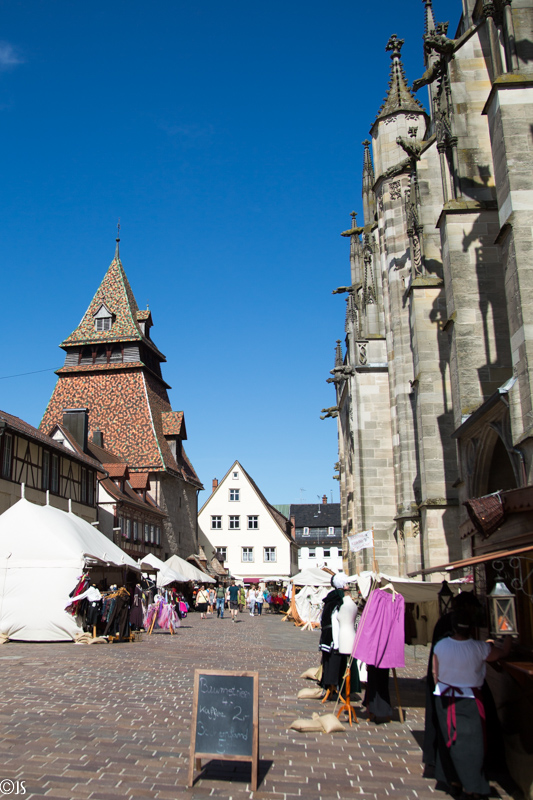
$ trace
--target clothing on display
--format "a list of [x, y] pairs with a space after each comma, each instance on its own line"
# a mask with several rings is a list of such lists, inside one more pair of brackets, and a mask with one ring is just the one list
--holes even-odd
[[405, 605], [403, 596], [397, 593], [392, 594], [384, 589], [374, 589], [370, 594], [365, 607], [359, 627], [355, 645], [353, 655], [368, 665], [385, 669], [405, 667], [404, 642], [405, 632], [404, 611]]

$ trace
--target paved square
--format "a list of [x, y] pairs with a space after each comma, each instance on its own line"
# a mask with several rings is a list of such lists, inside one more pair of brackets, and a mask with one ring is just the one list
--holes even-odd
[[[25, 781], [26, 797], [69, 798], [73, 800], [110, 800], [117, 797], [169, 800], [214, 798], [264, 800], [372, 798], [446, 798], [434, 789], [435, 782], [423, 778], [420, 757], [427, 649], [408, 647], [408, 666], [398, 674], [407, 721], [378, 726], [365, 720], [356, 703], [360, 723], [340, 734], [298, 733], [287, 730], [293, 719], [332, 710], [315, 700], [297, 701], [297, 691], [311, 684], [298, 678], [305, 669], [319, 663], [318, 632], [303, 632], [274, 615], [252, 618], [245, 612], [235, 624], [229, 618], [200, 620], [199, 614], [190, 614], [174, 637], [160, 632], [132, 644], [94, 645], [9, 643], [0, 648], [3, 691], [0, 703], [0, 780]], [[186, 789], [194, 668], [258, 670], [260, 677], [260, 786], [255, 794], [249, 789], [250, 767], [230, 762], [213, 763], [192, 789]], [[511, 797], [497, 785], [495, 796]]]

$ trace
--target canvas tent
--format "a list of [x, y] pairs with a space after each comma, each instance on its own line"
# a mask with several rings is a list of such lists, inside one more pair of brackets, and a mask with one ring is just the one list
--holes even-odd
[[161, 560], [151, 553], [146, 555], [143, 559], [139, 560], [139, 566], [146, 571], [157, 570], [156, 584], [159, 589], [174, 582], [186, 582], [190, 579], [178, 571], [171, 568]]
[[190, 563], [176, 555], [172, 555], [168, 560], [164, 562], [164, 565], [186, 576], [186, 580], [203, 583], [216, 583], [216, 580]]
[[86, 566], [111, 566], [140, 571], [135, 561], [91, 525], [75, 515], [49, 506], [39, 506], [22, 498], [0, 516], [0, 634], [13, 640], [32, 641], [59, 641], [72, 640], [81, 630], [75, 618], [65, 611], [69, 596]]
[[290, 580], [294, 586], [331, 586], [331, 579], [333, 576], [321, 569], [313, 567], [306, 569], [296, 575], [291, 577]]

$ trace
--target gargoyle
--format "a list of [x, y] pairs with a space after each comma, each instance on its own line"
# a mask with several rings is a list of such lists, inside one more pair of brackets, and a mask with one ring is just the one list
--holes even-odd
[[339, 294], [348, 292], [353, 294], [354, 290], [353, 286], [342, 286], [332, 291], [332, 294]]
[[440, 61], [436, 61], [428, 66], [427, 70], [423, 74], [421, 78], [414, 81], [412, 87], [413, 92], [418, 92], [418, 90], [424, 86], [432, 84], [441, 74], [441, 66]]
[[381, 177], [384, 179], [388, 179], [400, 174], [404, 173], [410, 169], [411, 165], [411, 159], [405, 159], [405, 160], [396, 165], [389, 168]]
[[324, 408], [321, 410], [323, 415], [320, 416], [320, 419], [323, 420], [327, 418], [334, 418], [338, 417], [338, 413], [339, 409], [337, 405], [334, 407]]
[[427, 53], [435, 52], [443, 56], [448, 56], [453, 55], [457, 45], [456, 40], [448, 38], [447, 36], [439, 32], [430, 32], [424, 36], [424, 48]]
[[341, 365], [343, 366], [336, 367], [332, 370], [330, 372], [334, 377], [327, 379], [327, 383], [339, 383], [345, 380], [349, 377], [355, 374], [353, 367], [346, 365]]
[[402, 137], [398, 136], [396, 139], [397, 144], [399, 145], [412, 160], [416, 161], [420, 160], [421, 144], [413, 139], [406, 139]]

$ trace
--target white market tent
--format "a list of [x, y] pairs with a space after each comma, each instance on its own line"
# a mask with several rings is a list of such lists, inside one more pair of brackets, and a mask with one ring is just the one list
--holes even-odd
[[166, 586], [174, 582], [188, 582], [189, 578], [177, 571], [169, 567], [161, 560], [153, 554], [149, 553], [143, 559], [139, 560], [139, 566], [143, 569], [147, 571], [157, 570], [156, 584], [158, 588]]
[[318, 568], [311, 567], [311, 568], [306, 569], [296, 575], [291, 577], [290, 580], [295, 586], [331, 586], [331, 581], [332, 575]]
[[176, 555], [172, 555], [168, 560], [164, 562], [165, 567], [168, 567], [186, 576], [186, 580], [190, 581], [208, 583], [216, 583], [216, 580], [190, 563]]
[[[359, 575], [351, 577], [357, 578], [357, 583], [364, 597], [367, 597], [373, 579], [377, 580], [377, 586], [382, 588], [390, 582], [396, 591], [403, 595], [405, 602], [410, 603], [421, 603], [425, 602], [438, 601], [438, 593], [441, 588], [441, 583], [428, 582], [394, 576], [389, 575], [381, 572], [377, 574], [370, 571], [364, 571]], [[451, 584], [450, 588], [455, 594], [458, 587]]]
[[139, 572], [137, 563], [110, 540], [88, 523], [75, 515], [49, 506], [39, 506], [22, 498], [0, 516], [0, 634], [10, 639], [26, 641], [59, 641], [72, 640], [81, 630], [75, 618], [65, 611], [70, 592], [74, 589], [81, 574], [87, 566], [103, 566], [126, 567]]

